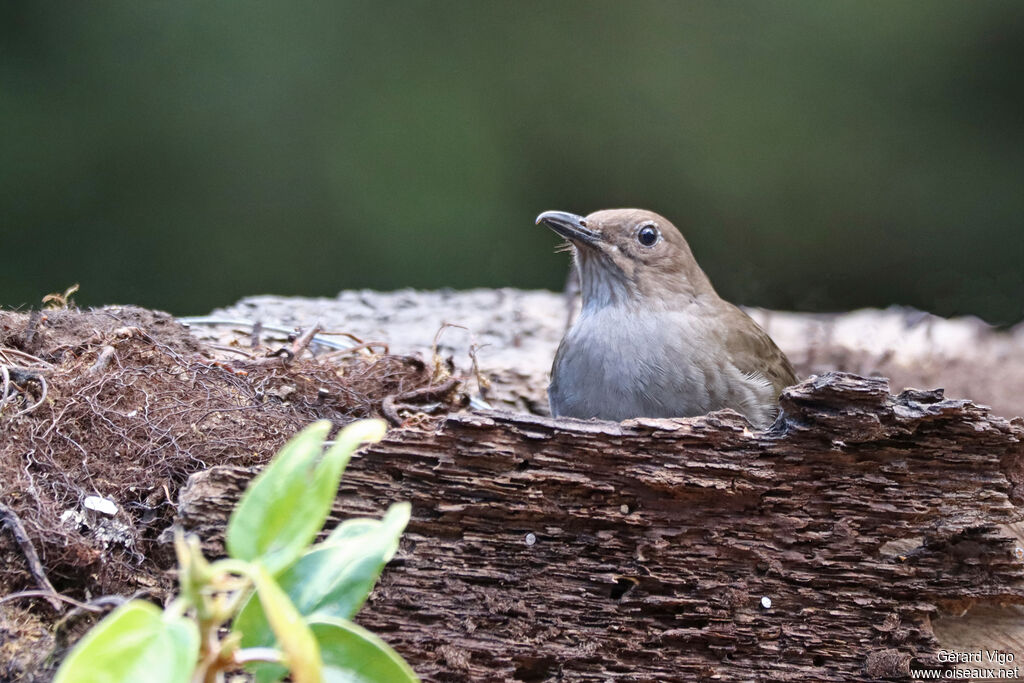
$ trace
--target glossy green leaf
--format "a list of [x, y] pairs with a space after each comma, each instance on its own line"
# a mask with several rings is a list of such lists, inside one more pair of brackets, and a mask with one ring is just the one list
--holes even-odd
[[329, 543], [344, 540], [351, 537], [359, 536], [377, 528], [381, 525], [381, 520], [369, 518], [353, 518], [345, 520], [337, 525], [329, 534], [325, 540], [325, 543]]
[[337, 451], [343, 455], [346, 462], [348, 458], [361, 444], [378, 442], [383, 438], [386, 432], [386, 423], [379, 419], [364, 419], [352, 423], [343, 428], [337, 435], [333, 445], [328, 452]]
[[323, 442], [330, 428], [330, 422], [320, 421], [312, 424], [287, 443], [273, 460], [250, 484], [231, 516], [226, 535], [227, 550], [231, 557], [249, 561], [259, 560], [273, 575], [291, 564], [313, 540], [326, 519], [337, 490], [342, 473], [352, 454], [361, 443], [378, 440], [384, 435], [384, 424], [378, 420], [363, 420], [350, 425], [340, 432], [334, 445], [323, 454]]
[[156, 683], [186, 683], [190, 680], [198, 658], [199, 648], [199, 633], [194, 621], [179, 617], [167, 617], [160, 609], [148, 602], [137, 600], [127, 603], [116, 609], [86, 634], [76, 645], [62, 664], [54, 679], [55, 683], [134, 683], [140, 681]]
[[419, 679], [408, 663], [380, 638], [359, 626], [346, 620], [334, 618], [322, 618], [311, 623], [310, 627], [319, 644], [323, 663], [324, 683], [416, 683]]
[[257, 565], [252, 576], [260, 603], [270, 625], [278, 645], [285, 656], [285, 663], [290, 670], [295, 683], [318, 683], [322, 681], [321, 657], [318, 645], [305, 621], [271, 575], [261, 566]]
[[[303, 616], [309, 619], [328, 617], [350, 618], [356, 614], [372, 590], [383, 568], [396, 552], [401, 535], [411, 515], [408, 502], [390, 506], [383, 520], [356, 519], [340, 524], [324, 543], [315, 546], [277, 577], [277, 582]], [[273, 632], [259, 600], [250, 599], [236, 619], [233, 628], [242, 635], [242, 647], [272, 646], [274, 642]]]
[[230, 557], [250, 561], [260, 559], [272, 572], [288, 565], [315, 536], [323, 522], [315, 512], [328, 506], [334, 494], [330, 492], [328, 500], [315, 489], [315, 463], [321, 454], [324, 440], [330, 428], [330, 422], [319, 421], [307, 427], [289, 441], [259, 475], [253, 479], [231, 515], [226, 533], [226, 547]]

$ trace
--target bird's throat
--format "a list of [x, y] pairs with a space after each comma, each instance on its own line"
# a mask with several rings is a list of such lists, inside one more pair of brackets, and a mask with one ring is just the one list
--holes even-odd
[[576, 267], [580, 282], [580, 289], [583, 309], [593, 310], [625, 304], [636, 295], [636, 289], [626, 275], [603, 254], [595, 253], [588, 249], [576, 249]]

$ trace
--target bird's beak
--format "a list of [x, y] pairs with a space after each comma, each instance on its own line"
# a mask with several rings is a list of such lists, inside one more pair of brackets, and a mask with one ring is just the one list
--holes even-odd
[[574, 244], [592, 245], [600, 239], [600, 234], [588, 228], [585, 218], [574, 214], [558, 211], [547, 211], [539, 215], [536, 220], [536, 224], [544, 224]]

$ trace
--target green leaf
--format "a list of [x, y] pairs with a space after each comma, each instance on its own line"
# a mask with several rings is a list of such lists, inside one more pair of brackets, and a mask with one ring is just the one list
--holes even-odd
[[379, 637], [349, 621], [335, 618], [322, 618], [311, 623], [310, 627], [319, 644], [323, 661], [324, 683], [417, 683], [419, 679], [408, 663]]
[[[372, 590], [383, 568], [396, 552], [401, 535], [409, 520], [411, 508], [407, 502], [390, 506], [383, 520], [358, 519], [345, 521], [335, 529], [324, 543], [315, 546], [276, 578], [278, 583], [299, 611], [307, 619], [326, 617], [350, 618], [356, 614]], [[273, 633], [259, 601], [250, 599], [235, 620], [233, 630], [242, 634], [242, 647], [256, 647], [273, 646]]]
[[55, 683], [107, 683], [147, 681], [154, 683], [188, 683], [198, 660], [199, 646], [199, 633], [194, 621], [180, 617], [167, 617], [159, 608], [145, 601], [133, 600], [116, 609], [86, 634], [76, 645], [62, 664], [55, 677]]
[[257, 595], [278, 643], [285, 656], [285, 663], [291, 671], [295, 683], [319, 683], [323, 680], [319, 647], [309, 628], [292, 603], [265, 568], [256, 564], [252, 573]]
[[381, 521], [376, 519], [368, 518], [352, 518], [341, 522], [329, 534], [324, 542], [327, 543], [342, 541], [348, 538], [359, 536], [376, 529], [381, 525]]
[[323, 522], [310, 509], [323, 507], [323, 503], [312, 490], [314, 465], [322, 450], [322, 445], [331, 424], [326, 421], [318, 421], [303, 430], [289, 441], [259, 475], [253, 479], [231, 515], [226, 533], [226, 548], [231, 557], [248, 561], [259, 559], [272, 571], [282, 568], [292, 561], [313, 538]]
[[339, 432], [329, 452], [336, 451], [343, 453], [346, 460], [361, 444], [378, 442], [383, 438], [386, 432], [386, 423], [379, 419], [364, 419], [349, 424]]
[[250, 484], [231, 516], [226, 535], [226, 547], [231, 557], [248, 561], [259, 560], [272, 574], [276, 574], [296, 560], [304, 548], [312, 542], [328, 515], [344, 469], [352, 454], [361, 443], [378, 440], [383, 437], [385, 426], [380, 420], [363, 420], [349, 425], [339, 433], [334, 445], [321, 456], [324, 440], [330, 428], [330, 422], [320, 420], [306, 428], [288, 442], [271, 462]]

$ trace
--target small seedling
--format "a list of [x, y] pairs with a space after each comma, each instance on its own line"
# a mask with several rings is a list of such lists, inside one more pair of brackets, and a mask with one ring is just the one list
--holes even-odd
[[178, 532], [175, 539], [181, 593], [162, 610], [150, 603], [133, 599], [107, 616], [79, 641], [58, 670], [54, 683], [112, 683], [146, 681], [157, 683], [214, 683], [222, 681], [226, 672], [246, 667], [259, 683], [276, 682], [290, 674], [295, 683], [329, 681], [407, 683], [419, 680], [408, 664], [381, 639], [350, 621], [364, 603], [386, 563], [393, 557], [411, 512], [408, 503], [392, 504], [382, 520], [352, 519], [339, 524], [321, 543], [312, 543], [327, 518], [344, 469], [359, 444], [381, 440], [386, 427], [380, 420], [361, 420], [343, 429], [331, 447], [323, 451], [330, 422], [315, 422], [293, 438], [252, 482], [232, 513], [226, 533], [227, 558], [210, 562], [201, 553], [199, 538]]
[[79, 289], [79, 284], [76, 283], [67, 288], [63, 293], [57, 292], [49, 294], [43, 297], [42, 302], [46, 310], [64, 310], [74, 306], [73, 296]]

